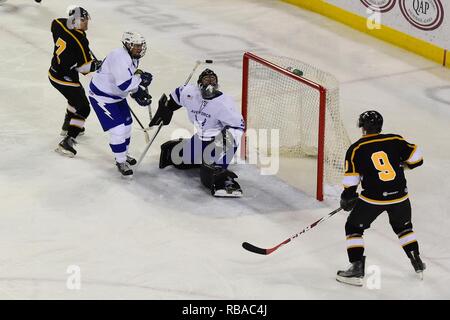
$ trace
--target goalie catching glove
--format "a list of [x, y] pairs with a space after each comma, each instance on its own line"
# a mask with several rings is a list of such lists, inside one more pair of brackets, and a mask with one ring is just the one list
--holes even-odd
[[148, 91], [144, 89], [140, 86], [138, 86], [138, 90], [130, 95], [140, 106], [148, 106], [151, 104], [152, 100], [152, 98]]
[[149, 127], [162, 124], [167, 126], [170, 122], [172, 118], [173, 114], [174, 111], [181, 107], [181, 106], [177, 105], [173, 100], [168, 98], [164, 93], [159, 100], [158, 104], [158, 108], [154, 116], [149, 124]]

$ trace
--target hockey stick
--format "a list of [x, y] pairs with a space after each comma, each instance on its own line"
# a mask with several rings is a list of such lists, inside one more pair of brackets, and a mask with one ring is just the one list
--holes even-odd
[[253, 245], [247, 242], [242, 243], [242, 247], [247, 250], [251, 252], [259, 254], [266, 255], [270, 254], [276, 250], [280, 247], [288, 243], [302, 234], [308, 231], [322, 222], [326, 220], [338, 212], [343, 209], [340, 207], [331, 212], [327, 215], [321, 218], [315, 222], [305, 228], [300, 232], [292, 236], [274, 247], [270, 248], [260, 248]]
[[[146, 129], [142, 124], [136, 115], [133, 111], [131, 107], [129, 107], [129, 109], [132, 115], [138, 123], [140, 127], [141, 127], [144, 132], [144, 135], [146, 143], [149, 143], [150, 139], [149, 137], [148, 130], [149, 128]], [[147, 107], [150, 108], [150, 106]]]
[[150, 147], [158, 134], [162, 127], [162, 125], [160, 124], [151, 139], [147, 144], [143, 152], [139, 158], [134, 168], [136, 168], [133, 170], [137, 171], [137, 169], [145, 156]]
[[[145, 156], [150, 147], [163, 125], [162, 121], [158, 126], [156, 131], [150, 142], [147, 145], [140, 157], [136, 165], [134, 166], [136, 171], [138, 167]], [[214, 60], [206, 59], [208, 60], [200, 61], [202, 60], [197, 60], [191, 72], [183, 85], [187, 85], [198, 67], [203, 63], [208, 64], [212, 64]]]
[[188, 77], [185, 82], [184, 85], [187, 85], [192, 77], [194, 73], [200, 64], [204, 63], [207, 64], [212, 64], [213, 62], [213, 60], [206, 59], [208, 60], [200, 61], [202, 60], [197, 60], [195, 64], [193, 69]]
[[98, 61], [97, 57], [95, 55], [92, 51], [91, 49], [90, 52], [90, 53], [94, 59], [94, 60]]

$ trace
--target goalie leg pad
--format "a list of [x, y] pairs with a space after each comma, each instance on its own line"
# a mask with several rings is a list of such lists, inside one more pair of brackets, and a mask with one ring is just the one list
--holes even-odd
[[240, 186], [234, 179], [238, 177], [235, 173], [222, 167], [206, 164], [202, 164], [200, 171], [201, 181], [204, 186], [211, 190], [211, 195], [218, 197], [242, 197], [242, 191]]
[[[161, 146], [161, 150], [159, 166], [160, 169], [167, 167], [165, 166], [173, 165], [176, 169], [184, 170], [196, 168], [200, 168], [201, 164], [194, 161], [192, 161], [190, 153], [192, 153], [191, 146], [191, 139], [181, 139], [177, 139], [168, 141]], [[187, 149], [186, 156], [184, 154], [185, 149]]]
[[[174, 164], [172, 152], [175, 147], [179, 148], [179, 147], [189, 140], [180, 138], [181, 139], [177, 139], [168, 141], [161, 145], [161, 151], [159, 164], [159, 168], [162, 169], [168, 166], [173, 165], [175, 168], [183, 170], [197, 168], [201, 166], [197, 164], [186, 164], [182, 162], [180, 163], [175, 163], [180, 161], [176, 161]], [[181, 147], [178, 155], [180, 160], [183, 158], [183, 151]]]
[[170, 165], [174, 165], [171, 155], [173, 148], [180, 143], [182, 143], [183, 139], [182, 138], [168, 141], [161, 145], [161, 151], [160, 155], [159, 168], [162, 169]]

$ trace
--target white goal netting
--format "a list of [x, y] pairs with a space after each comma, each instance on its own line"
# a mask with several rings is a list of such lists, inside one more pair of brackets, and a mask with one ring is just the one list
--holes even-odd
[[[248, 71], [247, 110], [247, 128], [257, 129], [279, 129], [280, 155], [290, 157], [317, 157], [318, 151], [320, 94], [318, 90], [296, 79], [292, 78], [250, 58]], [[276, 56], [262, 56], [262, 58], [284, 69], [290, 70], [297, 69], [303, 72], [302, 77], [323, 86], [326, 90], [324, 152], [324, 182], [331, 185], [340, 184], [344, 169], [344, 162], [345, 152], [351, 143], [341, 120], [339, 105], [339, 85], [337, 79], [332, 75], [304, 62], [292, 58]]]

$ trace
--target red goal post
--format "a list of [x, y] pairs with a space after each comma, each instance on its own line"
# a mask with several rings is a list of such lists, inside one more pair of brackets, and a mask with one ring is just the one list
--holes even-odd
[[[324, 178], [329, 177], [337, 183], [336, 172], [327, 175], [327, 171], [339, 171], [343, 166], [344, 148], [349, 146], [349, 139], [340, 121], [338, 99], [338, 93], [336, 94], [337, 81], [334, 77], [311, 66], [294, 59], [283, 57], [274, 57], [270, 61], [247, 51], [243, 57], [242, 106], [242, 112], [246, 125], [246, 129], [279, 129], [281, 133], [280, 146], [280, 154], [299, 154], [316, 157], [316, 198], [321, 202], [324, 197]], [[243, 145], [241, 149], [241, 157], [248, 160], [248, 143], [246, 134], [243, 139]], [[319, 81], [328, 82], [331, 76], [333, 90], [328, 98], [328, 87]], [[344, 142], [340, 141], [336, 147], [331, 145], [339, 140], [332, 137], [336, 134], [343, 137]], [[292, 67], [305, 71], [304, 75], [300, 76], [292, 72]], [[326, 116], [331, 113], [332, 121], [338, 120], [338, 124], [327, 123]], [[327, 134], [332, 138], [327, 144]], [[333, 150], [342, 145], [342, 150]], [[334, 109], [327, 111], [327, 107]]]

